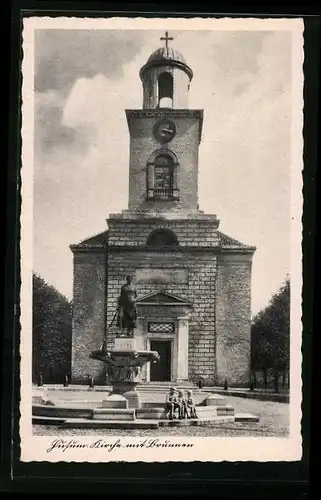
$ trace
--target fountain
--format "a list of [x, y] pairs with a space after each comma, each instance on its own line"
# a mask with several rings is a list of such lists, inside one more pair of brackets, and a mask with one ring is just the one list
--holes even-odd
[[155, 351], [136, 350], [136, 341], [134, 337], [134, 330], [136, 326], [137, 315], [136, 302], [137, 295], [136, 290], [132, 282], [132, 276], [128, 275], [126, 279], [126, 283], [122, 286], [117, 305], [117, 310], [110, 327], [117, 316], [117, 326], [121, 332], [116, 335], [115, 344], [109, 351], [107, 348], [107, 338], [105, 338], [101, 349], [96, 351], [92, 351], [90, 358], [101, 361], [107, 365], [107, 376], [112, 386], [112, 390], [107, 399], [103, 401], [103, 408], [115, 408], [115, 404], [118, 408], [129, 408], [140, 409], [140, 403], [139, 397], [136, 387], [140, 381], [140, 375], [141, 369], [147, 362], [159, 362], [159, 354]]
[[139, 395], [136, 388], [140, 381], [140, 375], [141, 369], [147, 362], [159, 362], [159, 354], [155, 351], [141, 351], [136, 349], [135, 339], [117, 335], [115, 341], [115, 346], [108, 351], [106, 341], [104, 341], [102, 348], [91, 353], [90, 358], [101, 361], [107, 365], [107, 373], [109, 381], [112, 386], [112, 390], [107, 399], [103, 401], [103, 406], [113, 408], [117, 404], [118, 408], [122, 406], [121, 402], [123, 401], [123, 407], [135, 408], [136, 409], [140, 408]]

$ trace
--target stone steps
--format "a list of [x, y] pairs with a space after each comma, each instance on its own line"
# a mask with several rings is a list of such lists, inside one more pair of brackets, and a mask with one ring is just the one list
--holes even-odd
[[92, 410], [93, 408], [102, 406], [102, 400], [83, 401], [65, 400], [51, 400], [53, 404], [53, 407], [65, 408], [70, 409], [77, 409], [86, 411], [87, 410]]
[[230, 405], [221, 405], [217, 406], [201, 406], [196, 408], [197, 413], [200, 417], [204, 417], [212, 415], [234, 415], [234, 407]]
[[[93, 392], [89, 393], [86, 391], [82, 392], [78, 391], [73, 393], [70, 391], [66, 392], [62, 391], [58, 394], [58, 391], [48, 391], [43, 399], [38, 396], [33, 396], [33, 402], [35, 405], [40, 404], [46, 401], [53, 403], [53, 405], [62, 407], [66, 406], [71, 407], [93, 408], [95, 406], [100, 406], [103, 400], [107, 399], [109, 392]], [[139, 398], [142, 404], [151, 403], [157, 403], [160, 405], [164, 405], [168, 390], [162, 389], [149, 388], [148, 390], [142, 390], [138, 389]], [[207, 398], [214, 396], [207, 392], [203, 392], [196, 389], [193, 393], [193, 397], [196, 405], [204, 403]], [[218, 395], [214, 395], [216, 402], [212, 404], [224, 404], [224, 396]]]
[[[196, 408], [197, 414], [199, 418], [213, 418], [211, 417], [230, 415], [228, 416], [234, 415], [234, 407], [227, 405], [222, 406], [204, 406]], [[165, 414], [164, 407], [156, 407], [147, 407], [136, 410], [136, 417], [142, 419], [165, 419]]]
[[67, 418], [92, 418], [92, 414], [93, 412], [92, 408], [83, 408], [58, 406], [54, 406], [32, 405], [32, 412], [33, 416], [44, 417]]
[[146, 382], [138, 384], [137, 389], [138, 390], [145, 391], [157, 389], [168, 391], [169, 391], [170, 387], [175, 387], [178, 389], [186, 389], [197, 390], [198, 388], [196, 385], [191, 382], [184, 382], [180, 383], [170, 382]]
[[99, 428], [122, 429], [151, 429], [161, 427], [202, 426], [218, 424], [230, 422], [258, 422], [260, 417], [247, 413], [234, 413], [234, 408], [229, 405], [222, 406], [205, 406], [197, 408], [198, 419], [179, 419], [169, 420], [165, 418], [164, 408], [160, 407], [135, 409], [116, 409], [96, 408], [85, 413], [72, 409], [60, 408], [50, 406], [38, 408], [38, 414], [34, 414], [32, 418], [32, 423], [42, 425], [55, 425], [70, 428], [85, 428], [92, 429]]
[[215, 424], [231, 423], [235, 421], [235, 417], [226, 415], [224, 416], [215, 416], [203, 419], [198, 419], [170, 420], [159, 420], [159, 427], [177, 427], [200, 426], [207, 426]]
[[259, 417], [248, 413], [237, 413], [235, 416], [235, 422], [259, 422]]
[[[62, 385], [56, 384], [46, 384], [40, 387], [33, 385], [33, 394], [40, 394], [40, 395], [44, 392], [57, 392], [61, 393], [76, 392], [99, 393], [104, 392], [112, 392], [112, 385], [96, 385], [92, 388], [87, 385], [81, 385], [71, 384], [66, 387]], [[170, 387], [174, 386], [178, 389], [186, 389], [199, 390], [197, 385], [191, 382], [183, 382], [179, 383], [171, 382], [145, 382], [137, 384], [137, 389], [140, 390], [145, 391], [157, 389], [168, 391]], [[210, 390], [215, 390], [210, 388], [203, 388]]]
[[32, 416], [32, 424], [45, 425], [60, 425], [64, 423], [66, 419], [57, 417], [50, 417], [36, 416]]
[[182, 420], [163, 420], [152, 420], [136, 419], [132, 421], [120, 420], [112, 420], [77, 418], [71, 418], [65, 419], [50, 417], [33, 417], [32, 422], [34, 424], [45, 425], [56, 425], [65, 428], [76, 428], [99, 429], [107, 428], [112, 429], [156, 429], [160, 427], [176, 427], [199, 426], [204, 426], [227, 423], [240, 422], [258, 422], [259, 418], [253, 415], [244, 413], [233, 416], [228, 415], [214, 416], [210, 418], [206, 418]]
[[178, 427], [199, 426], [203, 426], [234, 422], [235, 420], [234, 416], [216, 416], [211, 418], [203, 419], [169, 420], [151, 420], [137, 419], [133, 421], [111, 420], [94, 420], [77, 418], [65, 420], [61, 425], [62, 428], [76, 428], [99, 429], [109, 428], [110, 429], [156, 429], [160, 427]]
[[[97, 419], [107, 415], [109, 419], [113, 419], [113, 415], [117, 419], [132, 419], [136, 416], [142, 415], [141, 418], [161, 418], [164, 413], [164, 404], [152, 403], [147, 404], [143, 404], [141, 408], [136, 410], [132, 408], [106, 408], [94, 406], [90, 408], [84, 408], [73, 406], [55, 406], [33, 405], [32, 411], [33, 415], [38, 417], [67, 418], [93, 418]], [[227, 405], [213, 405], [209, 406], [197, 406], [197, 413], [201, 416], [214, 416], [219, 415], [234, 414], [234, 407]]]
[[259, 418], [250, 414], [237, 414], [234, 416], [227, 415], [208, 418], [185, 420], [152, 420], [136, 419], [132, 421], [118, 420], [98, 420], [78, 418], [63, 419], [48, 417], [32, 417], [32, 424], [58, 426], [64, 428], [76, 428], [99, 429], [107, 428], [112, 429], [156, 429], [160, 427], [176, 427], [199, 426], [205, 426], [219, 424], [238, 422], [258, 422]]
[[96, 420], [84, 419], [78, 418], [80, 419], [68, 419], [64, 421], [61, 425], [62, 428], [77, 428], [100, 429], [106, 428], [113, 429], [154, 429], [158, 428], [158, 421], [154, 420], [154, 421], [139, 420], [137, 419], [133, 421], [107, 420]]
[[[141, 403], [152, 403], [156, 402], [160, 404], [164, 404], [165, 402], [166, 396], [168, 393], [167, 389], [166, 391], [157, 390], [142, 391], [138, 389], [139, 396]], [[210, 394], [207, 393], [193, 391], [193, 398], [196, 405], [202, 404]], [[217, 401], [224, 401], [224, 396], [218, 396]]]
[[[49, 397], [49, 401], [55, 406], [75, 408], [92, 408], [101, 404], [108, 398], [108, 393], [104, 394], [100, 394], [99, 398], [78, 399], [72, 398], [54, 398]], [[141, 401], [142, 405], [164, 405], [167, 393], [167, 392], [162, 393], [160, 392], [138, 392], [140, 401]], [[196, 405], [203, 404], [208, 395], [206, 394], [193, 394], [194, 402], [195, 400]], [[44, 405], [44, 400], [33, 399], [33, 403], [36, 405]], [[223, 401], [224, 403], [224, 398], [221, 399], [223, 405]], [[219, 402], [216, 404], [220, 404]]]
[[95, 420], [100, 420], [123, 421], [134, 421], [136, 417], [135, 413], [135, 409], [124, 409], [116, 408], [112, 409], [108, 408], [95, 408], [92, 413], [92, 418]]

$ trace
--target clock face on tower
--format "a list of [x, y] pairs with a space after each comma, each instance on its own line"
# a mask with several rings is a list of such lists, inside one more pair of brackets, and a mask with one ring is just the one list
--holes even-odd
[[171, 120], [167, 119], [163, 119], [161, 120], [155, 124], [154, 129], [154, 135], [155, 137], [159, 142], [166, 143], [172, 140], [175, 135], [176, 131], [176, 129], [175, 125]]

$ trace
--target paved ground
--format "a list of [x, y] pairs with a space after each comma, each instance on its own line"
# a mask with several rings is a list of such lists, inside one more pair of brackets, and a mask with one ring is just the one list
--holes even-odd
[[289, 405], [286, 403], [255, 400], [229, 396], [225, 399], [227, 404], [234, 406], [236, 413], [250, 413], [259, 416], [260, 420], [258, 423], [228, 423], [217, 426], [209, 427], [165, 428], [154, 430], [127, 430], [97, 429], [93, 430], [75, 429], [60, 429], [56, 426], [44, 426], [34, 425], [33, 430], [35, 435], [52, 435], [56, 436], [69, 435], [110, 435], [144, 437], [165, 435], [190, 436], [200, 437], [205, 436], [232, 437], [243, 436], [249, 436], [258, 437], [262, 436], [271, 437], [278, 437], [287, 436], [289, 423]]

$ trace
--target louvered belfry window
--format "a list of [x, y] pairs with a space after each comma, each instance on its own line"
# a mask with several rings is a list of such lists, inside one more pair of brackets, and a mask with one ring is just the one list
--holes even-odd
[[176, 155], [168, 150], [158, 150], [152, 154], [148, 161], [146, 170], [147, 192], [147, 200], [174, 200], [178, 201], [179, 197], [178, 178], [178, 170], [179, 164], [177, 160]]
[[172, 162], [170, 158], [165, 156], [158, 156], [155, 161], [154, 174], [154, 197], [171, 197], [173, 194], [173, 167]]
[[168, 322], [149, 322], [148, 325], [148, 332], [151, 333], [174, 333], [174, 323]]

